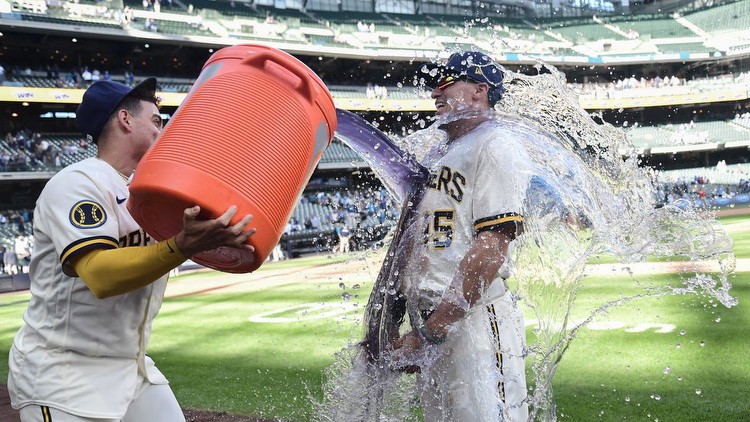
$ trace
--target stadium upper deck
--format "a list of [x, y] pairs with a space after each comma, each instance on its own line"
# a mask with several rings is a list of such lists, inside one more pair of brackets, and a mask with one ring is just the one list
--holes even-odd
[[[516, 11], [506, 3], [482, 8], [467, 0], [461, 7], [449, 8], [450, 2], [429, 2], [417, 13], [389, 13], [385, 5], [378, 10], [367, 10], [360, 4], [378, 7], [379, 2], [346, 2], [354, 9], [341, 11], [321, 2], [309, 1], [305, 7], [288, 2], [288, 8], [264, 7], [262, 0], [253, 3], [195, 0], [185, 7], [176, 2], [166, 7], [152, 1], [146, 9], [139, 3], [122, 7], [111, 1], [97, 3], [72, 1], [20, 0], [0, 0], [0, 27], [21, 30], [96, 36], [210, 46], [230, 45], [240, 42], [262, 42], [271, 43], [294, 54], [376, 59], [427, 60], [453, 49], [477, 49], [495, 52], [500, 60], [509, 63], [531, 63], [537, 59], [560, 65], [591, 64], [597, 66], [611, 64], [716, 60], [750, 55], [750, 2], [745, 0], [720, 4], [710, 8], [665, 14], [627, 15], [591, 15], [568, 18], [569, 10], [582, 10], [561, 5], [556, 9], [548, 3], [518, 2], [544, 6], [539, 10], [548, 10], [547, 17], [532, 15], [522, 8]], [[404, 4], [412, 2], [389, 2], [395, 4]]]

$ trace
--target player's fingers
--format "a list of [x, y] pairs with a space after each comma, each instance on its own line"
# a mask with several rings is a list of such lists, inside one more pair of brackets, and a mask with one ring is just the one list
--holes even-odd
[[243, 219], [229, 228], [231, 232], [235, 235], [238, 235], [242, 233], [248, 225], [252, 219], [252, 215], [248, 214], [243, 218]]
[[251, 235], [255, 233], [255, 227], [249, 230], [238, 234], [228, 240], [228, 243], [233, 246], [239, 247], [246, 243]]
[[200, 212], [200, 206], [195, 206], [191, 207], [184, 210], [184, 217], [187, 219], [193, 219], [197, 217]]
[[215, 220], [218, 222], [224, 227], [228, 226], [231, 219], [236, 213], [237, 211], [237, 207], [236, 205], [232, 205], [220, 216]]

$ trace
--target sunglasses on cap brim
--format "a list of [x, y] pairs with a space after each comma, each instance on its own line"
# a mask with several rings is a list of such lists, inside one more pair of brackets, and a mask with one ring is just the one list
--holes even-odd
[[[487, 82], [482, 82], [472, 79], [465, 75], [450, 75], [442, 78], [433, 86], [437, 89], [443, 90], [448, 87], [458, 82], [468, 82], [478, 84]], [[487, 84], [491, 87], [493, 85]]]
[[443, 90], [448, 87], [460, 81], [468, 81], [468, 78], [464, 75], [448, 75], [438, 80], [438, 82], [433, 86], [437, 89]]

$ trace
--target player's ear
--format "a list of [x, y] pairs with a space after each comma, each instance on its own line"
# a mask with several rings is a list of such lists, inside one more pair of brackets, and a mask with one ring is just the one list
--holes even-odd
[[115, 114], [116, 125], [122, 130], [126, 132], [130, 132], [133, 116], [128, 110], [123, 108], [118, 110]]
[[473, 84], [474, 88], [474, 92], [473, 92], [477, 99], [483, 98], [487, 98], [488, 95], [489, 85], [485, 83], [475, 83], [477, 84]]
[[126, 109], [122, 108], [117, 111], [117, 120], [122, 124], [128, 125], [130, 124], [130, 120], [132, 117]]

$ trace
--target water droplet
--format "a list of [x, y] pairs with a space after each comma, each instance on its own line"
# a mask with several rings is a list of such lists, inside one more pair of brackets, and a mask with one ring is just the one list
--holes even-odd
[[654, 400], [658, 401], [662, 400], [661, 399], [660, 395], [656, 395], [652, 396], [654, 398]]
[[342, 289], [346, 289], [346, 285], [342, 282], [343, 283], [339, 283], [339, 287]]
[[696, 395], [700, 395], [702, 394], [702, 390], [700, 389], [696, 389], [695, 391]]
[[628, 396], [627, 396], [624, 398], [625, 402], [629, 403], [631, 400], [632, 399]]
[[700, 343], [700, 346], [703, 347], [705, 346], [705, 341], [702, 340]]
[[351, 299], [351, 295], [348, 293], [345, 292], [341, 294], [342, 300], [347, 301]]
[[681, 330], [679, 333], [680, 336], [681, 334], [681, 336], [686, 334], [686, 331], [685, 330]]
[[681, 381], [684, 379], [682, 378], [684, 377], [681, 376], [677, 377], [678, 382], [679, 381]]
[[713, 320], [717, 323], [719, 323], [721, 321], [721, 317], [717, 317]]
[[663, 371], [664, 374], [669, 374], [671, 371], [671, 369], [668, 365]]
[[681, 343], [677, 343], [676, 346], [677, 349], [681, 349], [682, 346]]

